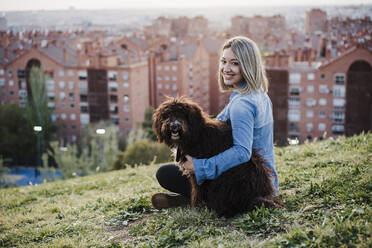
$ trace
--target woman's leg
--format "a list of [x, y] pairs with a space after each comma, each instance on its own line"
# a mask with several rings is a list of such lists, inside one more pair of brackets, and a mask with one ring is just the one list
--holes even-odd
[[172, 192], [180, 194], [184, 196], [190, 197], [190, 184], [187, 177], [182, 175], [182, 173], [179, 169], [175, 164], [167, 164], [162, 166], [157, 170], [156, 177], [160, 185], [164, 188]]
[[152, 205], [157, 209], [162, 209], [174, 207], [183, 206], [190, 204], [190, 184], [186, 176], [183, 176], [176, 165], [172, 164], [167, 164], [159, 168], [156, 174], [156, 178], [161, 186], [166, 189], [177, 194], [159, 193], [153, 195], [151, 199]]

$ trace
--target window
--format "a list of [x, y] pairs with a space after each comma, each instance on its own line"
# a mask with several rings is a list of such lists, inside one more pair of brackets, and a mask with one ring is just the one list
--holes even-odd
[[125, 117], [124, 120], [125, 122], [129, 122], [130, 120], [130, 118], [129, 117]]
[[52, 79], [48, 80], [47, 79], [46, 85], [47, 83], [47, 90], [51, 91], [54, 90], [54, 80], [50, 80]]
[[9, 86], [14, 86], [14, 81], [13, 80], [9, 80], [8, 82]]
[[118, 112], [118, 106], [116, 105], [110, 105], [110, 112], [113, 114], [117, 114]]
[[119, 123], [119, 118], [117, 117], [111, 117], [112, 122], [116, 125], [120, 124]]
[[87, 71], [83, 70], [79, 70], [78, 73], [79, 80], [86, 80], [87, 78]]
[[64, 81], [60, 81], [59, 84], [59, 86], [62, 90], [65, 86], [65, 82]]
[[291, 123], [290, 122], [289, 127], [290, 132], [297, 132], [298, 131], [298, 127], [296, 123]]
[[324, 106], [327, 104], [327, 100], [325, 98], [321, 98], [320, 100], [319, 98], [319, 105]]
[[170, 77], [169, 79], [169, 76], [165, 76], [165, 80], [168, 81], [169, 81]]
[[320, 76], [320, 77], [322, 80], [326, 79], [326, 74], [322, 73]]
[[117, 103], [118, 99], [117, 95], [110, 95], [110, 102]]
[[344, 112], [336, 111], [333, 113], [333, 121], [335, 122], [339, 122], [343, 123], [344, 121], [345, 116]]
[[177, 66], [175, 65], [173, 65], [172, 68], [173, 71], [176, 71], [177, 70]]
[[309, 107], [315, 106], [316, 104], [316, 100], [312, 98], [308, 98], [307, 100], [306, 98], [306, 105]]
[[172, 86], [172, 90], [175, 91], [177, 90], [177, 85], [175, 84]]
[[26, 75], [25, 70], [18, 69], [17, 72], [18, 79], [19, 78], [25, 78]]
[[70, 113], [70, 119], [72, 120], [76, 120], [76, 116], [73, 112], [71, 115]]
[[80, 120], [81, 124], [88, 124], [90, 122], [90, 118], [89, 114], [83, 113], [85, 114], [80, 114]]
[[301, 80], [301, 74], [299, 73], [290, 73], [289, 78], [289, 83], [292, 84], [299, 84]]
[[307, 88], [307, 92], [309, 93], [313, 93], [314, 91], [314, 86], [312, 85], [308, 85]]
[[64, 112], [63, 114], [62, 112], [61, 117], [64, 121], [65, 120], [67, 116]]
[[74, 88], [74, 82], [73, 81], [69, 81], [68, 84], [68, 88], [71, 90], [75, 89]]
[[79, 89], [83, 91], [86, 90], [88, 90], [88, 85], [86, 81], [83, 81], [79, 82]]
[[74, 71], [72, 70], [68, 70], [68, 76], [74, 76]]
[[321, 131], [325, 131], [326, 129], [326, 124], [324, 123], [319, 123], [318, 126], [318, 130]]
[[59, 96], [61, 100], [65, 99], [66, 94], [64, 93], [66, 92], [60, 92]]
[[333, 125], [332, 128], [332, 132], [335, 134], [343, 134], [344, 132], [344, 125]]
[[297, 96], [301, 95], [300, 94], [301, 89], [300, 87], [292, 86], [290, 88], [290, 95]]
[[75, 93], [71, 92], [69, 94], [69, 99], [70, 101], [74, 101], [74, 94]]
[[314, 116], [314, 111], [312, 110], [307, 110], [306, 113], [306, 117], [309, 118], [313, 118]]
[[25, 81], [21, 81], [21, 79], [18, 83], [19, 85], [19, 89], [26, 89], [26, 82]]
[[320, 111], [319, 114], [319, 118], [326, 118], [326, 113], [324, 111]]
[[167, 71], [169, 71], [169, 69], [170, 69], [168, 65], [167, 65], [163, 68]]
[[124, 105], [123, 108], [124, 112], [129, 112], [130, 110], [130, 106], [128, 105]]
[[123, 102], [125, 103], [129, 102], [129, 96], [128, 95], [124, 95], [123, 98]]
[[311, 123], [307, 123], [306, 126], [307, 132], [312, 132], [313, 130], [313, 124]]
[[88, 100], [88, 96], [85, 94], [81, 94], [80, 97], [80, 102], [87, 102]]
[[177, 76], [173, 76], [172, 79], [173, 81], [177, 81]]
[[118, 83], [116, 82], [109, 82], [109, 90], [112, 92], [117, 92], [118, 87]]
[[115, 71], [108, 71], [108, 76], [109, 80], [114, 81], [118, 80], [117, 79], [117, 72]]
[[129, 88], [129, 83], [125, 82], [123, 84], [123, 88]]
[[162, 70], [162, 66], [158, 65], [157, 67], [157, 71], [158, 71]]
[[333, 88], [333, 96], [336, 97], [345, 97], [345, 86], [343, 85], [334, 85]]
[[27, 91], [25, 90], [19, 90], [19, 92], [18, 93], [20, 98], [26, 98], [27, 96]]
[[299, 98], [289, 97], [288, 101], [289, 107], [296, 107], [294, 108], [300, 107], [300, 100]]
[[170, 87], [169, 83], [168, 85], [167, 83], [165, 86], [166, 89], [169, 89]]
[[315, 78], [315, 74], [313, 73], [308, 73], [307, 75], [307, 79], [310, 80], [314, 80]]
[[124, 80], [128, 80], [129, 76], [129, 75], [128, 71], [124, 71], [122, 74], [122, 79]]
[[88, 106], [82, 105], [84, 106], [80, 106], [80, 111], [83, 113], [88, 113]]
[[334, 108], [344, 108], [345, 104], [345, 99], [333, 99], [333, 104]]
[[345, 74], [341, 73], [336, 73], [334, 76], [334, 83], [338, 85], [344, 85], [345, 83]]
[[0, 87], [4, 86], [5, 84], [5, 79], [4, 78], [0, 78]]
[[163, 79], [162, 78], [161, 76], [157, 76], [157, 80], [159, 81]]
[[8, 76], [10, 79], [13, 75], [12, 70], [8, 70]]
[[329, 91], [327, 85], [319, 85], [319, 93], [321, 93], [325, 94], [329, 93]]
[[297, 122], [300, 121], [301, 117], [301, 113], [300, 110], [294, 109], [290, 109], [288, 112], [288, 117], [289, 121], [293, 122]]
[[62, 77], [64, 76], [64, 70], [59, 70], [58, 73], [59, 76]]
[[158, 83], [157, 86], [158, 89], [162, 89], [162, 84], [160, 83]]
[[4, 75], [4, 69], [0, 69], [0, 75]]

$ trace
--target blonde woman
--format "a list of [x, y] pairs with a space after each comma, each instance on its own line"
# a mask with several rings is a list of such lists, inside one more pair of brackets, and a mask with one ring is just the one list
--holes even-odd
[[[272, 170], [272, 183], [274, 187], [276, 196], [278, 189], [278, 180], [275, 168], [273, 138], [273, 123], [272, 104], [267, 94], [268, 86], [268, 82], [259, 50], [256, 44], [248, 38], [239, 36], [226, 41], [222, 49], [219, 67], [219, 77], [218, 79], [220, 90], [224, 92], [228, 91], [232, 91], [229, 102], [217, 117], [221, 121], [231, 121], [233, 140], [234, 145], [227, 150], [213, 157], [206, 159], [198, 159], [187, 156], [187, 160], [183, 165], [184, 169], [195, 172], [197, 182], [200, 186], [205, 180], [211, 180], [215, 179], [224, 172], [237, 165], [241, 164], [250, 160], [253, 148], [258, 150], [261, 155], [266, 159], [266, 166]], [[178, 171], [178, 167], [174, 165], [167, 165], [160, 168], [156, 175], [160, 185], [169, 190], [178, 193], [179, 195], [161, 193], [155, 194], [152, 198], [152, 202], [155, 208], [161, 209], [186, 204], [189, 194], [189, 187], [187, 179]]]

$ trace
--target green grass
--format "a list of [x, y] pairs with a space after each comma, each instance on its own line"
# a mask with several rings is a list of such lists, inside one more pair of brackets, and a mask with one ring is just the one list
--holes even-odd
[[47, 183], [43, 185], [0, 189], [0, 247], [166, 247], [360, 247], [372, 247], [372, 134], [365, 134], [357, 136], [276, 149], [276, 163], [280, 184], [280, 197], [286, 207], [280, 209], [267, 209], [263, 207], [232, 219], [219, 218], [213, 213], [204, 208], [192, 209], [186, 207], [159, 211], [152, 208], [149, 197], [154, 193], [163, 191], [154, 176], [159, 165], [143, 166], [91, 176]]

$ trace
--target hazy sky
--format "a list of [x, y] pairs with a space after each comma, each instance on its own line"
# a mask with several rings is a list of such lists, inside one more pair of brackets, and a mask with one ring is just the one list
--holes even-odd
[[205, 7], [228, 6], [232, 7], [237, 6], [263, 6], [298, 5], [336, 5], [359, 4], [372, 4], [372, 0], [281, 0], [263, 0], [259, 1], [255, 0], [64, 0], [60, 1], [46, 0], [0, 0], [0, 11], [29, 10], [39, 10], [44, 9], [44, 10], [67, 9], [71, 7], [78, 9], [98, 9], [133, 8], [149, 8], [172, 7], [182, 8], [185, 7]]

